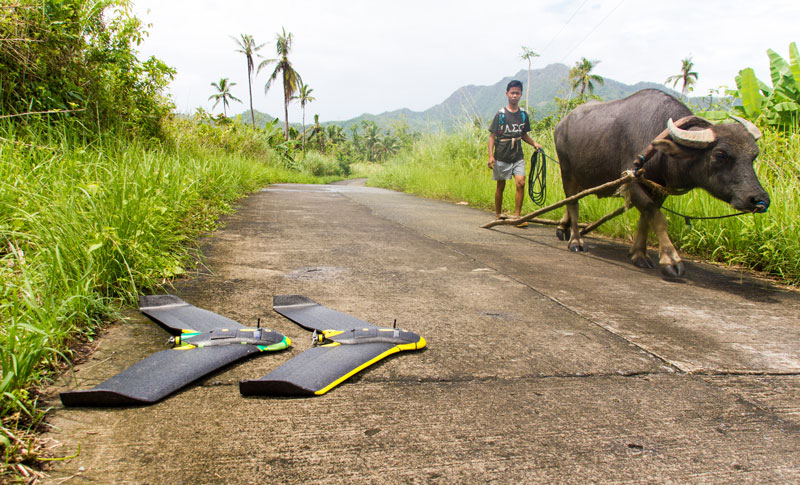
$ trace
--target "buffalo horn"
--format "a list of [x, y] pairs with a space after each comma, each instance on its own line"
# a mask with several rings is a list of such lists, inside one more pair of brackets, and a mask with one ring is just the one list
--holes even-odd
[[715, 141], [715, 136], [713, 132], [710, 128], [696, 131], [684, 130], [677, 127], [671, 118], [670, 118], [667, 124], [668, 131], [673, 140], [679, 144], [685, 146], [692, 148], [704, 148], [711, 144]]
[[749, 120], [733, 115], [728, 115], [733, 119], [743, 125], [747, 130], [754, 138], [757, 141], [762, 135], [761, 131], [751, 122]]

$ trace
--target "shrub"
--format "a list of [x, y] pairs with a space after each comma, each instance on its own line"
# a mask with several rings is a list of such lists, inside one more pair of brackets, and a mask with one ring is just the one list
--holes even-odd
[[139, 19], [132, 15], [130, 4], [127, 0], [19, 0], [2, 8], [0, 20], [0, 101], [0, 112], [7, 114], [59, 111], [63, 114], [48, 116], [71, 120], [83, 125], [102, 128], [117, 127], [149, 137], [161, 136], [161, 121], [172, 111], [172, 105], [162, 94], [175, 71], [153, 56], [141, 62], [134, 47], [147, 35]]
[[343, 166], [336, 158], [313, 151], [305, 153], [301, 164], [304, 169], [315, 176], [342, 176], [346, 175], [347, 165]]

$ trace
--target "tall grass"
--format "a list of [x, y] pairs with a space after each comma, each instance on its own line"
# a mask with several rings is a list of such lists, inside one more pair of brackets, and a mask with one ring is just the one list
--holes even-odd
[[[163, 283], [184, 272], [196, 235], [215, 227], [219, 215], [230, 210], [235, 198], [275, 181], [314, 182], [320, 179], [287, 169], [283, 160], [251, 131], [234, 132], [242, 128], [214, 128], [176, 121], [167, 143], [122, 140], [110, 134], [87, 142], [72, 128], [0, 125], [0, 344], [0, 418], [14, 415], [34, 417], [36, 399], [27, 392], [43, 379], [65, 356], [72, 341], [90, 335], [101, 320], [111, 317], [120, 303], [134, 301], [140, 292]], [[222, 145], [238, 135], [241, 139], [237, 149]], [[0, 433], [0, 444], [9, 443]]]
[[[766, 131], [760, 143], [761, 153], [756, 162], [756, 171], [762, 183], [771, 196], [772, 204], [767, 213], [715, 220], [694, 221], [689, 227], [682, 217], [665, 212], [670, 224], [669, 231], [677, 247], [686, 253], [711, 260], [738, 265], [765, 272], [790, 285], [800, 286], [800, 250], [798, 212], [800, 208], [800, 135]], [[404, 191], [427, 197], [456, 201], [465, 201], [475, 207], [494, 210], [494, 183], [486, 163], [488, 159], [488, 132], [466, 124], [455, 132], [429, 134], [418, 141], [412, 151], [401, 154], [382, 166], [361, 167], [360, 171], [368, 175], [370, 184]], [[696, 216], [726, 215], [736, 211], [699, 189], [686, 195], [667, 198], [664, 206], [684, 214]], [[598, 232], [632, 241], [639, 212], [632, 210], [600, 226]], [[581, 200], [581, 221], [593, 221], [623, 205], [620, 198], [598, 199], [592, 196]], [[545, 206], [564, 198], [558, 165], [549, 161], [547, 172], [547, 195]], [[533, 138], [543, 146], [547, 154], [555, 158], [552, 130], [532, 133]], [[513, 209], [514, 184], [508, 184], [504, 196], [504, 209]], [[529, 213], [538, 208], [526, 196], [522, 213]], [[558, 209], [545, 216], [554, 219], [560, 218], [565, 209]], [[530, 147], [525, 146], [526, 158], [530, 159]]]

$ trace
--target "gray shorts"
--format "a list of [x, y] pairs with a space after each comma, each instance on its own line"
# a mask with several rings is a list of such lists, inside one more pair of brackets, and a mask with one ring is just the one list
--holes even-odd
[[510, 180], [512, 176], [520, 175], [524, 177], [526, 173], [525, 170], [525, 160], [523, 159], [513, 163], [497, 160], [495, 162], [493, 172], [492, 179], [496, 181], [503, 180]]

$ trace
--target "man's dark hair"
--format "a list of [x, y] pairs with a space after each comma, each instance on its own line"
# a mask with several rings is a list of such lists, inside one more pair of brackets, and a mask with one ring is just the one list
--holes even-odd
[[509, 82], [507, 86], [506, 91], [507, 93], [511, 88], [515, 87], [519, 87], [522, 91], [523, 85], [521, 81], [517, 80], [513, 80]]

